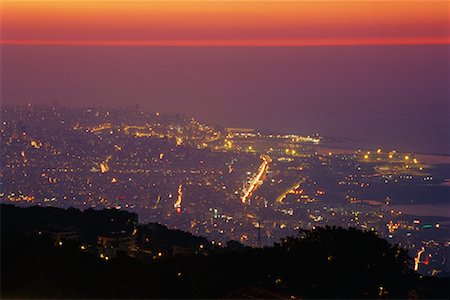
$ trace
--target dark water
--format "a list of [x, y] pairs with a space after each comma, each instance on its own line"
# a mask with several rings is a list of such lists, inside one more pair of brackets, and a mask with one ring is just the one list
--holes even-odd
[[378, 115], [342, 113], [312, 113], [302, 115], [302, 117], [283, 120], [275, 124], [279, 129], [288, 132], [293, 132], [292, 128], [297, 129], [297, 132], [309, 133], [317, 132], [329, 139], [328, 146], [340, 148], [361, 149], [371, 149], [382, 148], [386, 150], [397, 150], [405, 152], [428, 153], [450, 155], [450, 129], [448, 119], [436, 117], [420, 117], [392, 115]]
[[403, 152], [409, 152], [450, 155], [450, 120], [444, 117], [408, 116], [395, 115], [355, 114], [348, 112], [324, 113], [284, 112], [285, 118], [280, 117], [277, 112], [273, 112], [276, 116], [277, 122], [272, 122], [270, 128], [289, 133], [298, 133], [309, 134], [317, 132], [328, 140], [326, 146], [347, 149], [373, 149], [382, 148], [386, 150], [397, 150]]
[[231, 127], [250, 127], [298, 133], [318, 132], [322, 135], [353, 139], [357, 147], [366, 148], [380, 147], [405, 151], [450, 154], [449, 139], [450, 110], [449, 105], [449, 45], [395, 46], [293, 47], [62, 47], [40, 46], [6, 46], [2, 45], [2, 102], [19, 104], [31, 101], [49, 102], [58, 101], [61, 105], [102, 106], [138, 105], [146, 110], [170, 113], [183, 113], [209, 122]]
[[389, 208], [397, 211], [401, 211], [404, 214], [419, 216], [428, 216], [445, 217], [450, 218], [450, 203], [443, 203], [441, 204], [431, 205], [423, 204], [419, 204], [397, 205], [389, 206]]

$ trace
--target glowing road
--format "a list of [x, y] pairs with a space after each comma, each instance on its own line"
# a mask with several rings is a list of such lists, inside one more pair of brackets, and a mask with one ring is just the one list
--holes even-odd
[[177, 199], [174, 205], [175, 210], [176, 208], [177, 213], [181, 213], [182, 210], [181, 209], [182, 199], [183, 195], [182, 184], [180, 184], [178, 188], [178, 194]]
[[243, 194], [241, 198], [241, 203], [246, 204], [248, 200], [248, 199], [252, 194], [262, 183], [264, 176], [267, 172], [269, 167], [269, 163], [273, 160], [267, 155], [262, 154], [260, 157], [263, 161], [261, 165], [260, 165], [258, 169], [258, 173], [253, 177], [247, 187], [243, 190]]
[[100, 163], [100, 167], [101, 173], [105, 173], [109, 171], [109, 167], [108, 164], [112, 157], [112, 155], [109, 155], [104, 161]]
[[289, 194], [294, 193], [295, 190], [298, 189], [305, 180], [303, 178], [302, 180], [298, 182], [289, 189], [286, 191], [276, 199], [276, 202], [282, 204], [284, 200], [287, 196]]
[[420, 259], [422, 254], [425, 250], [423, 246], [421, 249], [422, 250], [419, 250], [415, 259], [414, 260], [415, 264], [414, 265], [414, 271], [418, 271], [419, 263], [421, 262]]

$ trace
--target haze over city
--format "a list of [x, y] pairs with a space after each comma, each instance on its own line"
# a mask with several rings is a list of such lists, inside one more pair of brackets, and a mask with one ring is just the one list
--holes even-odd
[[449, 108], [448, 103], [448, 3], [444, 1], [234, 1], [142, 1], [133, 3], [100, 1], [25, 2], [5, 1], [2, 10], [2, 103], [40, 102], [74, 106], [81, 105], [123, 106], [136, 104], [146, 109], [169, 113], [182, 113], [225, 126], [281, 130], [288, 133], [317, 131], [324, 135], [357, 140], [355, 147], [393, 147], [408, 151], [449, 154], [448, 131]]
[[356, 298], [449, 298], [450, 201], [449, 1], [398, 0], [328, 1], [188, 0], [170, 1], [4, 1], [0, 2], [1, 114], [0, 205], [2, 234], [1, 293], [4, 298], [198, 298], [255, 299]]

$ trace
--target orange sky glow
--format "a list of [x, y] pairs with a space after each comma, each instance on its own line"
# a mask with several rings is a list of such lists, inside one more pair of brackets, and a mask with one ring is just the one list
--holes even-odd
[[320, 1], [205, 1], [19, 1], [2, 1], [1, 6], [1, 44], [24, 45], [99, 46], [313, 46], [450, 44], [448, 1]]

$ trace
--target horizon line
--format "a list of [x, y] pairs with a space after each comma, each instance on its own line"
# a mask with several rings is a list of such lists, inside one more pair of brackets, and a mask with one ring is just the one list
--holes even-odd
[[0, 40], [0, 45], [35, 46], [80, 46], [87, 47], [91, 46], [114, 47], [162, 47], [166, 46], [175, 47], [300, 47], [323, 46], [375, 46], [430, 45], [450, 45], [450, 37], [441, 37], [419, 38], [378, 38], [326, 39], [271, 39], [219, 40], [122, 40], [35, 40], [29, 39], [13, 40], [15, 39]]

